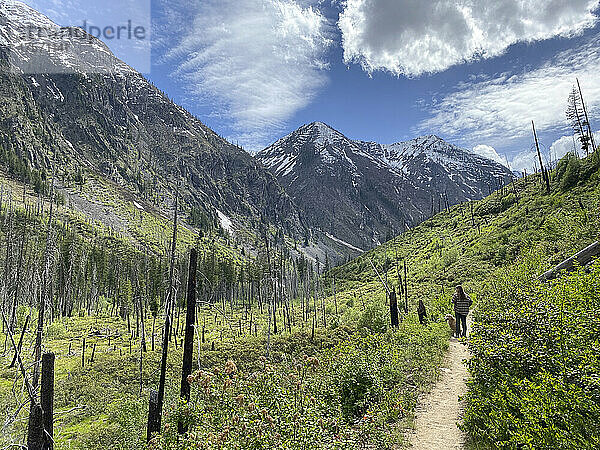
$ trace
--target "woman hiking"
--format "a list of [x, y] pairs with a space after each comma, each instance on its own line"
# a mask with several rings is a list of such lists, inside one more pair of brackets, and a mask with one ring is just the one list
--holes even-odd
[[454, 305], [455, 316], [456, 320], [456, 338], [466, 337], [467, 333], [467, 327], [466, 320], [469, 313], [469, 310], [473, 303], [471, 299], [464, 291], [461, 285], [458, 285], [453, 296], [452, 301]]

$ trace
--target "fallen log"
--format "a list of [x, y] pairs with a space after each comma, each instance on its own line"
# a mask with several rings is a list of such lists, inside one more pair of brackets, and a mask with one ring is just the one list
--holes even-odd
[[573, 256], [565, 260], [553, 268], [541, 275], [539, 279], [543, 281], [547, 281], [555, 278], [559, 275], [561, 271], [565, 271], [569, 272], [575, 270], [576, 264], [582, 267], [586, 266], [591, 263], [594, 258], [600, 254], [600, 242], [596, 241]]

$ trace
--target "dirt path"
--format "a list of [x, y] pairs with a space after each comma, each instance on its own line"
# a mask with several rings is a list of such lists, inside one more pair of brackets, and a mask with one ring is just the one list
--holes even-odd
[[[416, 409], [415, 430], [410, 437], [411, 449], [435, 450], [454, 449], [463, 449], [465, 444], [465, 435], [456, 425], [462, 420], [463, 412], [463, 406], [459, 401], [459, 397], [465, 394], [467, 389], [465, 382], [469, 376], [464, 361], [469, 358], [468, 347], [455, 338], [451, 338], [447, 355], [441, 370], [440, 378], [431, 392], [421, 399]], [[468, 325], [470, 331], [470, 319]]]

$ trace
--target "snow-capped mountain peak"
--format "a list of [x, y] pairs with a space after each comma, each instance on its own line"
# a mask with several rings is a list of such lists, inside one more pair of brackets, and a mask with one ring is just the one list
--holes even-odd
[[[35, 26], [37, 27], [49, 29], [61, 28], [46, 16], [40, 13], [23, 2], [16, 0], [0, 0], [0, 14], [6, 21], [10, 21], [13, 25], [17, 24], [21, 27]], [[3, 23], [3, 29], [5, 24]]]
[[279, 176], [285, 176], [291, 173], [296, 165], [298, 158], [306, 162], [308, 158], [313, 158], [313, 162], [320, 165], [320, 172], [327, 170], [337, 170], [342, 166], [354, 174], [357, 170], [350, 153], [354, 150], [352, 142], [341, 133], [323, 122], [314, 122], [303, 126], [279, 140], [269, 147], [260, 152], [255, 156], [267, 167]]
[[129, 74], [135, 72], [132, 68], [117, 58], [102, 41], [87, 33], [80, 27], [61, 27], [44, 15], [18, 0], [0, 0], [0, 45], [6, 50], [10, 70], [17, 73], [35, 74], [54, 73], [101, 73], [106, 74], [125, 73]]
[[358, 247], [369, 248], [391, 229], [399, 231], [406, 225], [414, 225], [430, 215], [435, 206], [438, 210], [442, 197], [451, 204], [480, 198], [510, 179], [512, 174], [500, 164], [467, 151], [447, 142], [435, 135], [422, 136], [408, 141], [385, 145], [374, 142], [354, 141], [322, 122], [315, 122], [303, 126], [256, 154], [256, 158], [275, 174], [298, 205], [302, 206], [314, 226]]

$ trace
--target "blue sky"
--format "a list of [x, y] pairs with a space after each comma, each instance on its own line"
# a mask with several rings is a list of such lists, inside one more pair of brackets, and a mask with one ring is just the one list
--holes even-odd
[[60, 24], [80, 26], [83, 19], [111, 24], [133, 17], [143, 23], [151, 10], [151, 65], [147, 64], [143, 48], [126, 43], [106, 42], [118, 56], [144, 73], [156, 85], [222, 135], [252, 151], [260, 149], [303, 124], [317, 120], [325, 122], [352, 138], [390, 143], [424, 134], [436, 134], [451, 142], [499, 160], [509, 159], [513, 168], [532, 167], [530, 120], [535, 119], [543, 147], [557, 157], [574, 147], [564, 111], [571, 86], [579, 76], [594, 125], [600, 126], [600, 36], [598, 0], [429, 0], [180, 0], [143, 2], [131, 0], [115, 2], [116, 7], [99, 9], [94, 1], [34, 0], [26, 2]]

